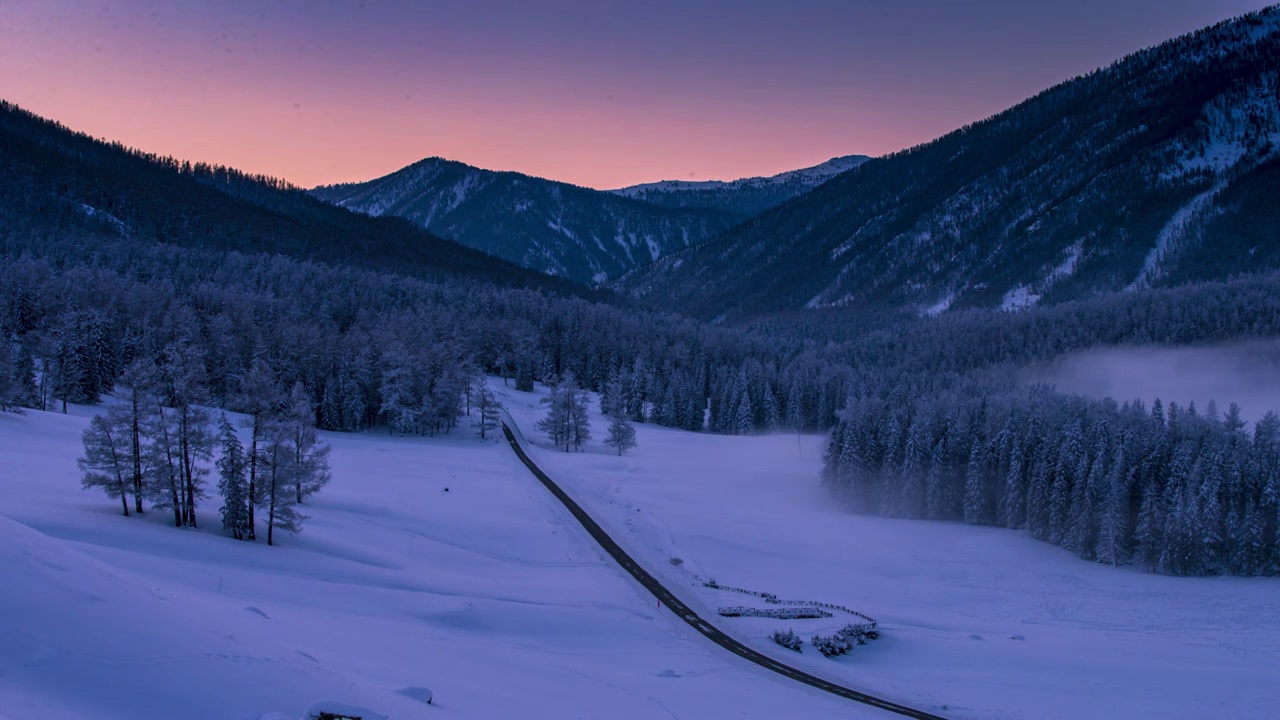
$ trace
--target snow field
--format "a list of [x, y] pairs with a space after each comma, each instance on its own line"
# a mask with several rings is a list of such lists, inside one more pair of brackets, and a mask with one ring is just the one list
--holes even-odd
[[0, 591], [0, 718], [53, 720], [97, 718], [259, 720], [264, 716], [297, 718], [319, 697], [364, 707], [393, 718], [610, 718], [846, 716], [879, 716], [729, 657], [671, 617], [607, 559], [502, 443], [483, 444], [466, 428], [442, 438], [395, 438], [382, 433], [322, 435], [332, 446], [333, 481], [302, 510], [311, 517], [301, 533], [271, 548], [222, 536], [214, 499], [200, 506], [200, 530], [167, 528], [163, 512], [123, 518], [113, 500], [80, 489], [75, 460], [90, 409], [76, 408], [69, 417], [54, 413], [0, 414], [0, 565], [6, 572]]
[[[853, 514], [831, 499], [818, 482], [824, 437], [791, 435], [728, 437], [637, 425], [639, 447], [621, 459], [599, 445], [604, 419], [592, 418], [593, 439], [585, 453], [567, 454], [552, 450], [530, 430], [541, 413], [538, 394], [517, 393], [494, 381], [512, 415], [536, 445], [529, 454], [641, 562], [698, 611], [714, 619], [716, 607], [740, 604], [745, 596], [701, 587], [703, 579], [797, 599], [838, 603], [878, 619], [883, 636], [834, 661], [822, 657], [807, 642], [813, 634], [830, 634], [852, 620], [838, 613], [832, 619], [783, 621], [764, 618], [715, 618], [716, 624], [756, 649], [843, 684], [957, 718], [1273, 718], [1280, 699], [1280, 585], [1276, 578], [1175, 578], [1093, 564], [1015, 531], [926, 521], [896, 520]], [[768, 635], [790, 628], [807, 641], [802, 655], [775, 645]]]

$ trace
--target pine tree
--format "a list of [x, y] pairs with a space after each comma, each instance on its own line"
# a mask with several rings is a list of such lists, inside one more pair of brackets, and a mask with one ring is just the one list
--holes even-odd
[[589, 401], [589, 395], [585, 390], [576, 388], [571, 384], [567, 389], [570, 412], [568, 429], [570, 438], [575, 450], [580, 450], [590, 438]]
[[1163, 510], [1161, 495], [1153, 482], [1149, 482], [1144, 493], [1135, 534], [1138, 556], [1149, 570], [1156, 570], [1159, 566], [1164, 540], [1164, 528], [1166, 521]]
[[22, 390], [17, 377], [17, 366], [14, 355], [12, 340], [0, 334], [0, 412], [11, 411], [18, 411], [24, 404], [21, 400], [21, 394]]
[[1101, 491], [1103, 504], [1101, 509], [1096, 554], [1098, 562], [1110, 564], [1116, 566], [1128, 560], [1127, 540], [1129, 515], [1129, 484], [1132, 473], [1126, 465], [1123, 444], [1118, 442], [1113, 458], [1110, 471], [1106, 473], [1105, 484]]
[[130, 516], [127, 492], [130, 488], [129, 478], [129, 458], [125, 439], [128, 432], [127, 417], [113, 407], [104, 415], [95, 415], [83, 434], [84, 456], [77, 461], [82, 473], [82, 485], [85, 489], [100, 488], [110, 497], [121, 499], [123, 515]]
[[902, 461], [898, 475], [900, 491], [897, 495], [897, 506], [891, 510], [891, 515], [899, 517], [920, 517], [923, 509], [924, 501], [924, 456], [928, 443], [926, 436], [925, 423], [922, 418], [916, 418], [907, 429]]
[[1041, 443], [1041, 456], [1036, 459], [1031, 474], [1031, 480], [1028, 488], [1026, 522], [1029, 533], [1037, 539], [1047, 540], [1050, 530], [1050, 511], [1052, 488], [1051, 469], [1049, 457], [1043, 452], [1045, 444]]
[[549, 437], [555, 447], [563, 446], [566, 452], [569, 450], [569, 437], [568, 428], [571, 409], [571, 397], [569, 388], [556, 384], [552, 378], [548, 380], [549, 393], [547, 397], [542, 399], [542, 403], [548, 406], [548, 414], [536, 423], [536, 429]]
[[237, 540], [245, 539], [248, 535], [249, 511], [250, 499], [247, 480], [247, 457], [243, 446], [237, 435], [234, 427], [223, 413], [219, 426], [219, 436], [221, 452], [216, 464], [219, 475], [218, 490], [223, 502], [221, 513], [223, 528]]
[[1000, 525], [1007, 528], [1021, 528], [1025, 525], [1026, 489], [1024, 470], [1023, 447], [1020, 439], [1013, 435], [1009, 441], [1008, 459], [1003, 492], [1000, 498]]
[[623, 396], [623, 384], [621, 378], [615, 378], [608, 383], [601, 397], [601, 409], [609, 421], [606, 439], [604, 445], [616, 449], [619, 457], [636, 445], [636, 433], [627, 412]]
[[988, 522], [986, 508], [985, 485], [986, 463], [986, 450], [981, 440], [976, 440], [971, 453], [966, 478], [963, 508], [964, 522], [968, 524], [984, 524]]

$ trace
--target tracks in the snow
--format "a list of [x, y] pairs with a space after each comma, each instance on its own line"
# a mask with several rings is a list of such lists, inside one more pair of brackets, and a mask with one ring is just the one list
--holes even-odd
[[505, 437], [520, 460], [567, 509], [601, 547], [605, 549], [614, 560], [671, 611], [708, 639], [730, 652], [758, 665], [794, 680], [841, 697], [908, 717], [923, 720], [945, 720], [940, 716], [833, 683], [781, 662], [748, 647], [704, 620], [642, 567], [627, 553], [556, 483], [531, 460], [517, 440], [507, 422], [503, 422], [502, 427]]

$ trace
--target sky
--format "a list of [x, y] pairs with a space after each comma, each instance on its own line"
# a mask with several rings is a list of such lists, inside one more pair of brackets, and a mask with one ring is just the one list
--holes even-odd
[[610, 2], [499, 0], [98, 0], [0, 0], [0, 97], [82, 131], [151, 152], [273, 175], [303, 186], [372, 179], [431, 155], [492, 169], [511, 170], [602, 189], [665, 179], [728, 179], [781, 172], [849, 154], [877, 155], [918, 144], [1008, 107], [1051, 85], [1177, 35], [1266, 5], [1245, 0], [1082, 0], [1048, 3], [1007, 0], [870, 2], [865, 0], [655, 0]]

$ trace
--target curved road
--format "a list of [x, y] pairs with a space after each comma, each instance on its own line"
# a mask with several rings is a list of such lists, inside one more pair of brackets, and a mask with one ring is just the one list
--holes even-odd
[[792, 679], [838, 696], [905, 716], [922, 720], [945, 720], [940, 716], [906, 706], [833, 683], [776, 660], [748, 647], [707, 622], [700, 617], [643, 568], [612, 539], [589, 515], [531, 460], [520, 445], [508, 424], [504, 421], [502, 427], [505, 437], [520, 460], [569, 511], [596, 541], [615, 561], [670, 610], [704, 636], [721, 647], [749, 661]]

